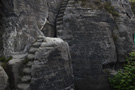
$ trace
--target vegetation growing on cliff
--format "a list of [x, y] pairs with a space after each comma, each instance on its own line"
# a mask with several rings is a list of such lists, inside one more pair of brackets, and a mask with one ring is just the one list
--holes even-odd
[[10, 57], [1, 56], [0, 58], [0, 62], [5, 63], [3, 62], [7, 62], [12, 59], [11, 55]]
[[1, 66], [5, 69], [7, 65], [7, 62], [12, 59], [11, 55], [10, 57], [1, 56], [0, 59], [1, 64], [2, 62]]
[[80, 1], [81, 2], [81, 6], [85, 8], [99, 9], [103, 9], [107, 10], [111, 15], [112, 13], [112, 16], [118, 17], [119, 15], [119, 14], [112, 5], [111, 2], [101, 2], [101, 0], [96, 0], [92, 1], [86, 0], [76, 0], [78, 3]]
[[110, 2], [107, 2], [103, 4], [103, 6], [108, 12], [114, 16], [119, 16], [119, 14], [111, 4]]
[[109, 79], [110, 83], [114, 90], [135, 90], [135, 52], [131, 52], [127, 58], [127, 65], [126, 63], [123, 69], [123, 70], [118, 71], [118, 73], [116, 75]]
[[135, 0], [130, 0], [132, 10], [135, 15]]

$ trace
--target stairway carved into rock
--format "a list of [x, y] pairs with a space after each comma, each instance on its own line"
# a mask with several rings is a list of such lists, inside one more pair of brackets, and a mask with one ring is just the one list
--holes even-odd
[[[27, 58], [25, 62], [26, 62], [21, 72], [21, 75], [19, 83], [17, 85], [17, 90], [29, 90], [30, 86], [31, 78], [32, 80], [31, 74], [31, 70], [32, 72], [31, 68], [35, 59], [35, 54], [39, 49], [40, 48], [42, 43], [45, 42], [45, 37], [41, 37], [43, 36], [39, 37], [38, 37], [36, 42], [34, 43], [33, 44], [30, 48], [28, 52]], [[64, 12], [68, 3], [69, 0], [64, 0], [61, 5], [59, 11], [56, 21], [56, 24], [57, 36], [61, 38], [62, 35], [63, 37], [62, 33], [63, 35], [63, 29], [64, 31], [63, 26], [63, 20]]]
[[28, 52], [27, 59], [25, 60], [25, 64], [23, 70], [22, 68], [20, 80], [17, 86], [17, 90], [28, 90], [29, 86], [30, 86], [30, 82], [32, 77], [31, 76], [31, 68], [33, 64], [35, 58], [35, 54], [38, 50], [40, 47], [42, 43], [43, 42], [44, 42], [45, 37], [38, 37], [37, 41], [31, 46]]
[[56, 24], [57, 36], [61, 38], [63, 37], [61, 37], [63, 33], [63, 28], [64, 30], [63, 25], [63, 18], [65, 10], [69, 0], [64, 0], [61, 5], [59, 11], [58, 16], [57, 14]]

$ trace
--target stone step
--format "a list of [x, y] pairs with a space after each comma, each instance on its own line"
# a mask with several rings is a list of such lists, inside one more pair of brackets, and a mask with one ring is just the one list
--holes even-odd
[[31, 80], [31, 76], [29, 75], [25, 75], [27, 76], [23, 76], [21, 79], [22, 82], [29, 82]]
[[18, 89], [21, 90], [27, 90], [25, 89], [29, 88], [30, 84], [28, 83], [21, 83], [17, 85]]
[[63, 17], [64, 16], [64, 12], [63, 14], [59, 14], [58, 17]]
[[[60, 39], [63, 35], [63, 33], [57, 33], [57, 35]], [[62, 37], [62, 39], [63, 39], [63, 38]]]
[[63, 29], [63, 25], [57, 25], [56, 28], [58, 30]]
[[37, 42], [43, 42], [45, 40], [43, 39], [38, 39]]
[[63, 10], [65, 11], [66, 7], [62, 7], [61, 6], [60, 11]]
[[60, 10], [59, 14], [64, 14], [65, 10], [66, 9], [61, 9], [63, 10]]
[[38, 48], [32, 47], [29, 49], [29, 53], [35, 54], [36, 51], [38, 51]]
[[63, 12], [64, 14], [65, 10], [66, 9], [63, 9], [61, 10], [60, 11], [61, 14]]
[[61, 12], [60, 10], [59, 14], [63, 14], [64, 16], [64, 12]]
[[46, 50], [50, 50], [54, 49], [54, 47], [45, 47]]
[[56, 21], [60, 21], [63, 20], [63, 17], [59, 17], [59, 19], [58, 17]]
[[35, 59], [35, 54], [28, 54], [27, 59], [32, 60], [30, 59]]
[[58, 35], [59, 34], [63, 33], [63, 31], [64, 30], [60, 29], [58, 30], [57, 31]]
[[67, 4], [63, 4], [59, 7], [62, 8], [66, 8]]
[[61, 21], [57, 21], [56, 24], [58, 26], [64, 23], [63, 22], [61, 19]]
[[[63, 18], [63, 16], [59, 16], [56, 18]], [[58, 21], [63, 21], [61, 20], [55, 20]]]
[[67, 3], [68, 2], [64, 2], [60, 5], [65, 5], [66, 7]]
[[58, 31], [57, 36], [63, 36], [63, 32], [59, 32]]
[[30, 67], [30, 69], [33, 64], [33, 62], [29, 61], [26, 65], [26, 67]]
[[36, 38], [41, 39], [45, 39], [45, 36], [39, 36]]
[[34, 47], [39, 47], [40, 46], [42, 42], [36, 42], [31, 46]]
[[63, 32], [63, 29], [60, 29], [56, 31], [59, 33]]
[[27, 67], [28, 68], [24, 68], [23, 71], [24, 74], [31, 75], [31, 68]]

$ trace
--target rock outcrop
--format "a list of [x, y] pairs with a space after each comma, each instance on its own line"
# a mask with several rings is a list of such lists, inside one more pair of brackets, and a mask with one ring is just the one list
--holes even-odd
[[5, 20], [4, 21], [3, 23], [1, 22], [3, 26], [2, 31], [3, 29], [4, 34], [4, 36], [2, 32], [3, 38], [3, 40], [4, 54], [8, 56], [9, 55], [18, 53], [23, 53], [27, 52], [28, 49], [31, 44], [36, 40], [39, 35], [43, 35], [44, 34], [47, 36], [54, 36], [55, 23], [55, 19], [59, 9], [59, 5], [61, 4], [62, 0], [40, 0], [36, 1], [30, 0], [20, 0], [22, 1], [16, 0], [11, 1], [5, 0], [1, 0], [2, 4], [1, 8], [5, 10], [2, 14], [4, 13], [5, 14], [1, 17]]
[[[111, 90], [108, 81], [108, 76], [107, 74], [108, 70], [114, 72], [121, 67], [124, 61], [127, 54], [135, 48], [133, 37], [135, 33], [135, 21], [133, 12], [132, 12], [130, 4], [128, 0], [9, 0], [0, 0], [0, 11], [1, 9], [0, 16], [1, 19], [0, 24], [0, 44], [0, 56], [4, 54], [6, 56], [14, 56], [13, 59], [8, 62], [9, 70], [5, 71], [9, 74], [9, 84], [10, 89], [25, 90], [74, 90], [74, 83], [75, 85], [75, 90]], [[7, 84], [0, 83], [0, 85], [3, 85], [2, 90], [4, 90]], [[108, 7], [111, 7], [112, 11], [109, 11]], [[50, 37], [59, 37], [57, 38], [48, 38]], [[73, 73], [72, 70], [72, 64], [73, 66]], [[5, 80], [7, 83], [7, 78]], [[64, 39], [62, 40], [58, 38]], [[115, 14], [116, 16], [112, 15]]]
[[62, 40], [58, 38], [49, 38], [47, 37], [43, 42], [41, 45], [41, 46], [37, 52], [35, 53], [35, 57], [34, 64], [32, 66], [32, 75], [31, 86], [31, 90], [74, 90], [73, 77], [72, 67], [71, 63], [71, 59], [69, 51], [68, 44]]
[[0, 65], [0, 90], [5, 90], [8, 86], [9, 85], [8, 82], [8, 77], [6, 73], [2, 67]]
[[21, 55], [15, 55], [11, 56], [14, 57], [7, 63], [7, 67], [6, 72], [8, 74], [9, 78], [10, 89], [12, 90], [16, 88], [18, 83], [20, 79], [20, 73], [21, 69], [24, 65], [25, 59], [27, 55], [28, 54], [25, 54]]
[[[126, 0], [117, 1], [111, 0], [112, 5], [116, 8], [116, 12], [117, 11], [119, 16], [115, 17], [105, 9], [104, 8], [102, 9], [97, 6], [96, 8], [89, 5], [93, 5], [91, 3], [95, 4], [94, 1], [88, 2], [88, 3], [84, 1], [80, 0], [69, 0], [63, 19], [63, 30], [59, 30], [56, 32], [63, 32], [60, 34], [58, 34], [58, 36], [68, 42], [70, 46], [71, 56], [73, 60], [73, 70], [75, 78], [75, 88], [78, 90], [110, 90], [110, 87], [108, 83], [107, 76], [105, 71], [108, 69], [115, 70], [120, 67], [122, 62], [125, 61], [125, 58], [128, 53], [134, 49], [133, 36], [135, 30], [134, 29], [134, 16], [131, 10], [129, 2]], [[100, 2], [98, 2], [98, 4], [103, 4]]]
[[113, 33], [115, 36], [116, 37], [115, 44], [117, 50], [116, 54], [117, 53], [118, 64], [119, 63], [124, 62], [126, 57], [127, 53], [131, 52], [134, 48], [135, 50], [135, 45], [133, 41], [135, 40], [133, 40], [133, 36], [135, 33], [135, 18], [133, 13], [131, 9], [131, 4], [130, 6], [129, 0], [119, 0], [115, 1], [113, 0], [109, 0], [112, 4], [112, 6], [114, 6], [116, 10], [119, 14], [119, 16], [115, 22], [118, 28], [118, 30], [114, 30]]

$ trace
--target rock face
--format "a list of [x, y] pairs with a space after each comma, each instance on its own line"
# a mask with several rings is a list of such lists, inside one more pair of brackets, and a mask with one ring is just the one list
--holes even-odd
[[3, 22], [1, 22], [3, 26], [2, 29], [4, 32], [3, 38], [4, 46], [4, 54], [6, 55], [10, 55], [19, 52], [19, 53], [23, 53], [27, 51], [27, 49], [30, 45], [39, 35], [43, 35], [43, 33], [47, 36], [54, 36], [55, 20], [58, 10], [60, 4], [62, 0], [40, 0], [36, 1], [30, 0], [20, 0], [22, 1], [17, 0], [9, 1], [2, 0], [2, 6], [1, 6], [3, 10], [1, 11], [6, 10], [1, 14], [3, 15], [2, 18], [4, 19], [5, 23]]
[[59, 30], [56, 32], [63, 32], [57, 36], [63, 39], [69, 43], [71, 52], [71, 56], [73, 60], [73, 70], [75, 78], [75, 89], [78, 90], [110, 90], [110, 87], [108, 83], [107, 76], [105, 72], [104, 73], [105, 69], [117, 69], [124, 60], [125, 62], [125, 57], [127, 53], [134, 49], [134, 45], [132, 36], [135, 30], [134, 29], [134, 25], [133, 19], [134, 21], [134, 16], [131, 10], [129, 2], [126, 0], [119, 0], [117, 1], [111, 0], [112, 4], [116, 9], [118, 12], [120, 16], [118, 17], [113, 17], [109, 12], [104, 9], [98, 10], [100, 9], [91, 9], [91, 7], [84, 7], [79, 3], [78, 3], [74, 0], [69, 0], [68, 6], [65, 12], [65, 14], [63, 18], [63, 31], [59, 31]]
[[[14, 85], [13, 89], [16, 88], [19, 90], [24, 90], [28, 89], [35, 90], [74, 90], [74, 82], [75, 84], [75, 90], [110, 90], [110, 87], [108, 83], [106, 70], [114, 71], [121, 68], [121, 64], [125, 61], [125, 57], [131, 50], [135, 49], [135, 46], [133, 40], [133, 34], [135, 34], [135, 22], [134, 15], [131, 10], [130, 4], [128, 0], [101, 0], [102, 3], [97, 0], [9, 0], [0, 0], [0, 20], [1, 18], [0, 25], [0, 57], [4, 52], [4, 55], [8, 56], [16, 54], [20, 55], [21, 54], [28, 53], [27, 58], [28, 60], [20, 71], [24, 74], [19, 77], [19, 70], [22, 65], [23, 58], [14, 58], [8, 62], [11, 69], [12, 75], [10, 79], [13, 77], [12, 82], [13, 80]], [[99, 5], [106, 2], [110, 2], [120, 16], [115, 17], [104, 8], [99, 9]], [[2, 85], [2, 90], [7, 86], [7, 78], [0, 78], [1, 80], [5, 79], [5, 84], [1, 83]], [[44, 36], [55, 36], [60, 37], [58, 38], [49, 38]], [[68, 44], [59, 38], [61, 38], [68, 42], [69, 46], [68, 48]], [[72, 62], [70, 56], [69, 52], [71, 52]], [[75, 78], [73, 84], [73, 74]], [[71, 62], [73, 65], [73, 72], [72, 71], [72, 67]], [[85, 3], [87, 1], [90, 3]], [[17, 80], [20, 79], [20, 81]]]
[[120, 16], [118, 18], [116, 21], [117, 27], [118, 25], [118, 30], [115, 30], [113, 31], [115, 35], [117, 38], [116, 42], [115, 40], [116, 45], [115, 43], [117, 51], [118, 52], [116, 52], [118, 56], [117, 59], [118, 57], [118, 62], [122, 62], [125, 61], [126, 54], [133, 50], [134, 48], [135, 50], [135, 44], [133, 42], [133, 36], [135, 33], [135, 28], [134, 30], [135, 26], [134, 27], [135, 23], [135, 20], [134, 15], [131, 9], [131, 4], [130, 6], [129, 0], [123, 0], [119, 1], [121, 0], [116, 1], [112, 0], [109, 0], [118, 12]]
[[46, 38], [44, 42], [42, 43], [40, 48], [39, 49], [35, 54], [35, 58], [36, 58], [33, 65], [32, 66], [32, 75], [31, 86], [31, 90], [74, 90], [73, 87], [74, 87], [73, 80], [73, 76], [71, 62], [71, 58], [69, 52], [68, 44], [62, 40], [61, 39], [53, 38]]
[[24, 65], [24, 63], [23, 63], [27, 54], [23, 54], [25, 55], [15, 55], [14, 54], [13, 59], [11, 59], [8, 63], [8, 65], [7, 72], [9, 76], [10, 88], [11, 89], [15, 89], [17, 84], [19, 81], [20, 77], [20, 73], [21, 69]]
[[3, 68], [0, 66], [0, 90], [5, 90], [8, 86], [8, 77]]

